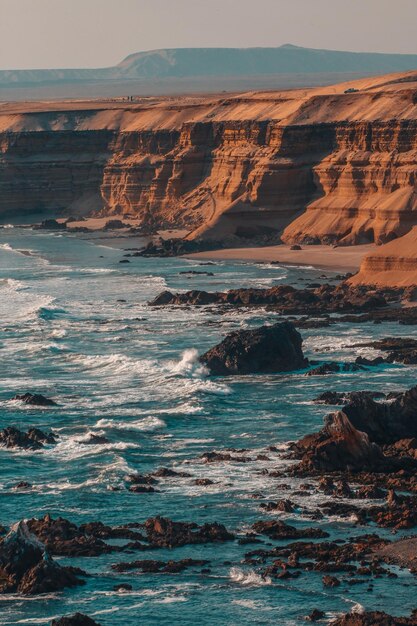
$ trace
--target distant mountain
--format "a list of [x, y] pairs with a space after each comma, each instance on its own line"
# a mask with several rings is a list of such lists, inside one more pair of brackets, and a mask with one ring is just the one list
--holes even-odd
[[164, 77], [217, 76], [234, 76], [296, 73], [353, 72], [386, 73], [417, 69], [417, 55], [384, 54], [376, 53], [359, 53], [310, 49], [287, 44], [277, 48], [223, 48], [169, 49], [135, 53], [129, 56], [113, 69], [114, 75], [134, 78], [145, 77], [149, 78]]
[[276, 48], [193, 48], [156, 50], [131, 54], [115, 67], [91, 69], [8, 70], [0, 71], [0, 99], [10, 99], [20, 88], [22, 96], [31, 97], [32, 93], [42, 93], [42, 88], [48, 96], [89, 95], [119, 95], [128, 93], [147, 94], [173, 93], [183, 90], [187, 92], [222, 89], [235, 90], [319, 85], [364, 76], [417, 69], [417, 55], [346, 52], [305, 48], [287, 44]]

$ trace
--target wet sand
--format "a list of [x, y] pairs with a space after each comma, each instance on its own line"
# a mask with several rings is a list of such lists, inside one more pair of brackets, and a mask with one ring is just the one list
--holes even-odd
[[321, 245], [303, 246], [301, 250], [291, 250], [289, 246], [283, 245], [254, 248], [237, 248], [203, 252], [187, 255], [191, 259], [234, 260], [264, 262], [279, 262], [284, 264], [312, 266], [330, 270], [350, 272], [358, 270], [364, 256], [375, 249], [375, 244], [367, 244], [355, 246], [334, 248], [330, 246]]

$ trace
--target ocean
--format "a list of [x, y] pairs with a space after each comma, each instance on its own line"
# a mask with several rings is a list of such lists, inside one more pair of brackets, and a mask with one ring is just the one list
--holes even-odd
[[[1, 428], [11, 425], [24, 429], [33, 426], [59, 434], [59, 444], [34, 452], [0, 449], [0, 524], [7, 526], [21, 519], [43, 516], [47, 513], [78, 523], [98, 521], [114, 525], [141, 522], [158, 514], [178, 521], [221, 522], [232, 532], [244, 535], [256, 520], [279, 518], [297, 527], [318, 526], [336, 538], [345, 538], [377, 530], [335, 517], [312, 522], [304, 512], [329, 497], [318, 493], [308, 498], [292, 494], [303, 480], [272, 478], [262, 470], [285, 468], [289, 462], [283, 458], [288, 442], [320, 428], [329, 407], [314, 404], [312, 400], [327, 389], [343, 391], [366, 389], [386, 392], [410, 387], [416, 383], [413, 366], [381, 366], [365, 372], [312, 377], [299, 373], [211, 378], [196, 358], [231, 331], [273, 322], [279, 317], [262, 309], [219, 309], [215, 307], [149, 307], [147, 303], [165, 288], [174, 291], [194, 289], [219, 290], [241, 287], [266, 287], [284, 283], [296, 286], [324, 280], [322, 270], [243, 262], [205, 262], [176, 258], [130, 258], [130, 264], [119, 263], [130, 240], [30, 230], [17, 226], [0, 229], [0, 378]], [[415, 605], [415, 580], [407, 571], [392, 567], [398, 578], [375, 578], [373, 592], [368, 591], [368, 584], [323, 588], [320, 572], [303, 572], [299, 578], [279, 581], [260, 576], [260, 568], [243, 563], [245, 553], [256, 548], [283, 544], [265, 538], [265, 544], [239, 545], [237, 541], [134, 553], [117, 552], [96, 557], [56, 558], [58, 562], [82, 567], [91, 575], [83, 586], [37, 597], [0, 596], [0, 624], [48, 624], [52, 618], [81, 611], [105, 626], [173, 624], [226, 625], [266, 624], [297, 625], [315, 607], [325, 610], [328, 618], [354, 608], [379, 609], [394, 614], [408, 614]], [[360, 354], [373, 355], [372, 350], [355, 348], [353, 344], [388, 336], [417, 336], [414, 326], [339, 323], [327, 328], [303, 330], [305, 356], [319, 360], [352, 360]], [[189, 557], [210, 560], [206, 573], [198, 566], [177, 574], [116, 573], [110, 566], [116, 562], [147, 558], [169, 560]], [[191, 477], [161, 478], [155, 493], [128, 492], [126, 476], [137, 471], [143, 475], [162, 466], [189, 473]], [[202, 453], [227, 448], [248, 449], [250, 457], [269, 457], [245, 463], [203, 463]], [[57, 401], [57, 407], [35, 408], [11, 399], [16, 393], [38, 392]], [[300, 506], [294, 513], [264, 513], [259, 504], [289, 496]], [[94, 445], [82, 443], [90, 433], [106, 436], [110, 443]], [[114, 584], [131, 583], [133, 591], [113, 591]], [[14, 489], [19, 480], [31, 482], [31, 489]], [[214, 484], [195, 486], [195, 478], [209, 478]], [[391, 532], [378, 529], [378, 533], [392, 538]], [[214, 274], [182, 274], [190, 270]]]

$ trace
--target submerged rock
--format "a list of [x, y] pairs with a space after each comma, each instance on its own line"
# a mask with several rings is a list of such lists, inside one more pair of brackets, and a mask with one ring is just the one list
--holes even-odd
[[326, 362], [310, 370], [306, 374], [306, 376], [325, 375], [363, 371], [365, 368], [360, 365], [356, 363], [348, 363], [330, 362]]
[[315, 622], [320, 620], [325, 617], [325, 613], [319, 609], [313, 609], [313, 611], [306, 617], [306, 621], [308, 621]]
[[29, 595], [61, 590], [66, 587], [73, 587], [84, 583], [71, 568], [63, 567], [51, 559], [44, 545], [31, 533], [25, 522], [19, 522], [13, 526], [11, 530], [0, 543], [0, 593], [7, 593], [16, 592]]
[[207, 366], [213, 375], [237, 375], [257, 373], [267, 373], [284, 372], [298, 370], [307, 366], [308, 362], [302, 352], [302, 338], [291, 322], [283, 322], [268, 326], [264, 326], [251, 330], [244, 330], [236, 331], [227, 336], [222, 342], [208, 351], [200, 357], [200, 361]]

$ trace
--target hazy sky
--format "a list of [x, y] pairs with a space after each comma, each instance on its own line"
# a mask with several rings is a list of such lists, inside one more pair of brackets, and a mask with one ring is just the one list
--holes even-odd
[[114, 65], [132, 52], [167, 47], [230, 47], [275, 46], [288, 43], [310, 47], [362, 51], [417, 53], [417, 0], [0, 0], [0, 69], [7, 69], [69, 67], [94, 67]]

